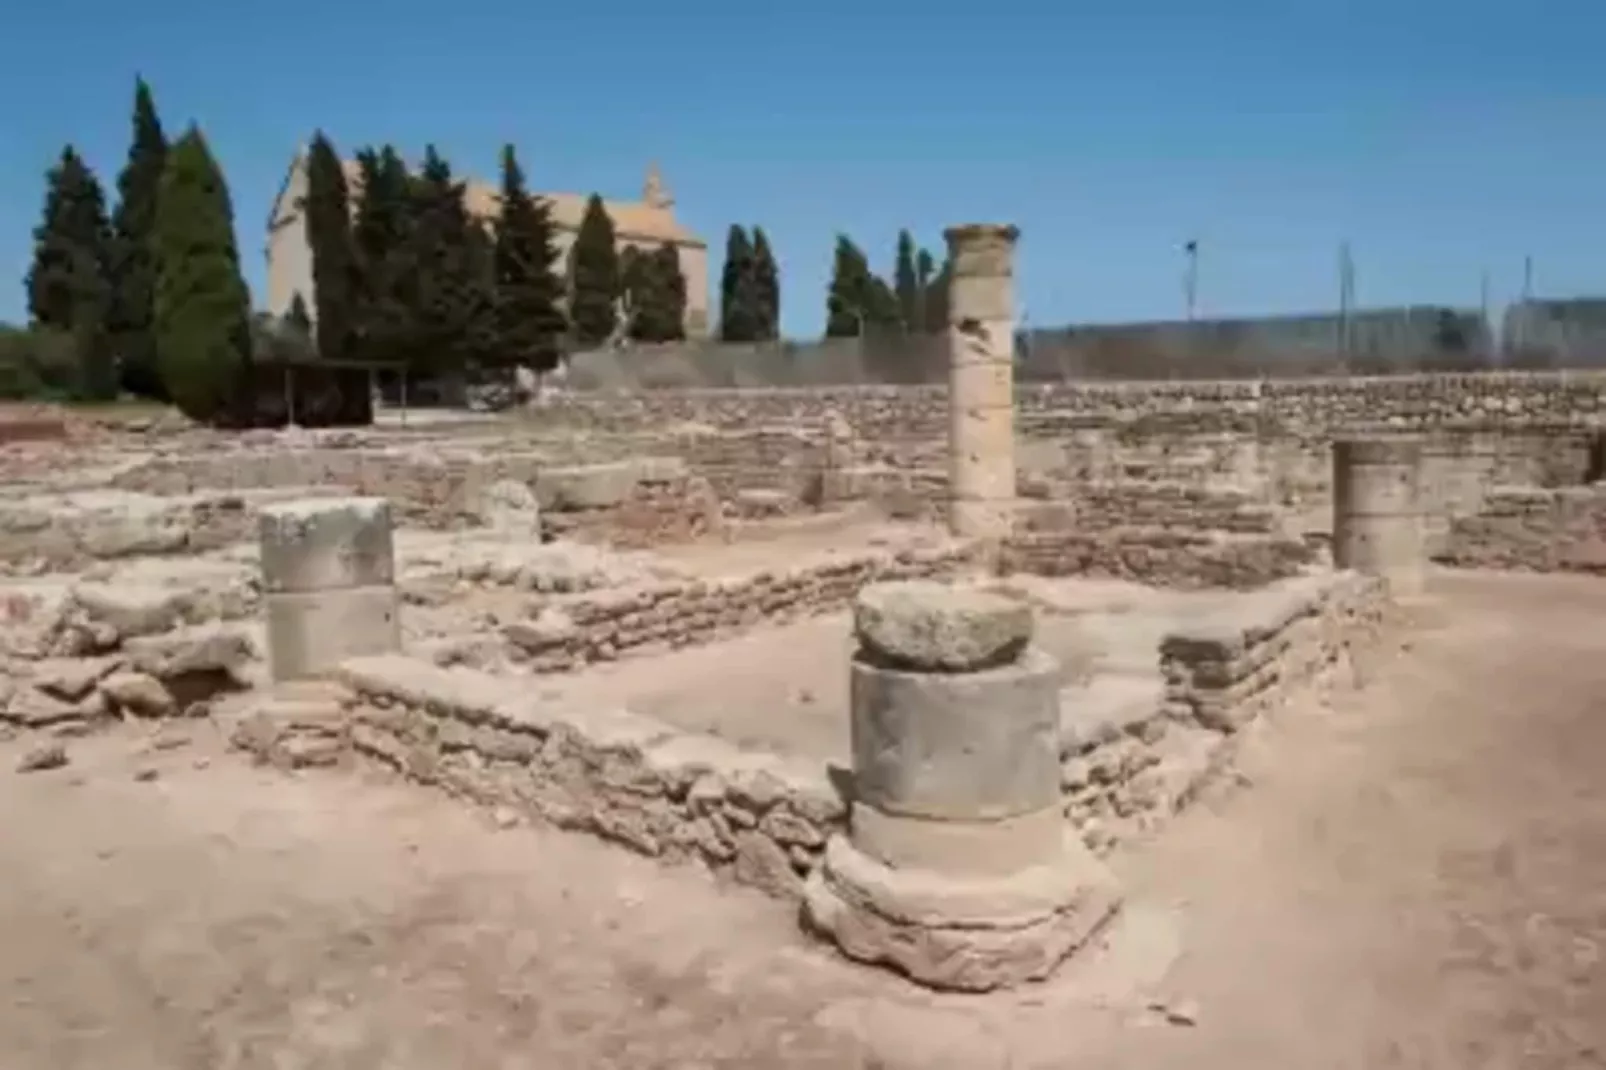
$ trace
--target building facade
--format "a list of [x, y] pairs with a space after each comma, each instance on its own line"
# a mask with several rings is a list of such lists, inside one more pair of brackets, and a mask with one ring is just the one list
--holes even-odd
[[[676, 247], [687, 296], [685, 328], [688, 338], [701, 339], [709, 335], [709, 280], [707, 243], [680, 224], [673, 213], [675, 203], [656, 167], [649, 167], [640, 201], [604, 201], [613, 222], [620, 250], [633, 247], [647, 252], [667, 244]], [[306, 153], [298, 152], [274, 202], [267, 225], [267, 311], [276, 316], [285, 316], [299, 293], [310, 314], [316, 317], [311, 254], [302, 205], [307, 188]], [[579, 230], [589, 196], [575, 193], [535, 193], [549, 205], [560, 256], [559, 271]], [[465, 206], [471, 215], [493, 227], [501, 212], [499, 189], [471, 179], [465, 183]], [[354, 161], [345, 162], [347, 182], [354, 199], [360, 196], [359, 169]]]

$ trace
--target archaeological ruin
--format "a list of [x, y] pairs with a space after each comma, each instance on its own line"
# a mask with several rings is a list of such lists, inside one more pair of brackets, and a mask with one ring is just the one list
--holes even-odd
[[384, 775], [750, 887], [792, 904], [821, 947], [936, 988], [983, 992], [1049, 976], [1119, 915], [1123, 895], [1108, 860], [1142, 845], [1230, 765], [1245, 733], [1298, 698], [1344, 686], [1447, 568], [1593, 573], [1606, 569], [1606, 491], [1595, 479], [1606, 376], [1526, 373], [1280, 381], [1014, 384], [1011, 372], [1013, 227], [974, 226], [948, 232], [954, 270], [948, 387], [574, 393], [514, 415], [325, 432], [221, 432], [161, 425], [90, 424], [47, 438], [8, 435], [0, 449], [0, 567], [4, 574], [4, 730], [59, 742], [117, 720], [212, 718], [248, 759], [304, 776]]

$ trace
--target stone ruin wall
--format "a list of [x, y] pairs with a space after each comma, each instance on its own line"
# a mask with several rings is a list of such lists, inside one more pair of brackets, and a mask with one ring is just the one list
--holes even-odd
[[[339, 675], [351, 691], [337, 749], [482, 805], [505, 806], [561, 828], [589, 832], [654, 858], [698, 864], [782, 898], [797, 898], [830, 835], [846, 826], [847, 808], [828, 768], [797, 758], [751, 751], [626, 710], [555, 709], [514, 678], [436, 666], [418, 658], [388, 655], [349, 661]], [[1061, 730], [1063, 812], [1089, 848], [1100, 855], [1157, 830], [1229, 761], [1244, 729], [1303, 691], [1346, 683], [1340, 676], [1363, 664], [1385, 625], [1387, 598], [1379, 582], [1350, 573], [1285, 579], [1224, 613], [1177, 625], [1160, 646], [1164, 691], [1155, 696], [1110, 677], [1108, 688], [1091, 688]]]
[[[1093, 533], [1132, 540], [1131, 529], [1322, 542], [1331, 528], [1331, 441], [1342, 433], [1429, 432], [1438, 444], [1428, 502], [1436, 556], [1447, 562], [1510, 562], [1513, 567], [1593, 567], [1588, 547], [1547, 555], [1533, 545], [1553, 535], [1591, 545], [1603, 520], [1592, 496], [1570, 492], [1592, 478], [1591, 453], [1606, 406], [1606, 373], [1431, 374], [1367, 379], [1136, 383], [1034, 384], [1017, 388], [1019, 488], [1027, 503], [1026, 557], [1059, 558], [1058, 570], [1100, 553], [1086, 545]], [[647, 428], [673, 428], [673, 452], [710, 478], [723, 498], [773, 493], [785, 512], [809, 507], [811, 499], [876, 502], [894, 515], [936, 517], [946, 493], [947, 397], [942, 387], [661, 391], [631, 395], [576, 394], [555, 400], [548, 419], [597, 432], [640, 435]], [[852, 429], [851, 447], [834, 446], [828, 428], [835, 421]], [[1064, 552], [1050, 549], [1057, 528]], [[1529, 488], [1514, 499], [1504, 488]]]

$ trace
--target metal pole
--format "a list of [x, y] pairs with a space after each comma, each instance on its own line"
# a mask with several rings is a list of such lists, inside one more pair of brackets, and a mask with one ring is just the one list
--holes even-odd
[[1477, 342], [1479, 354], [1486, 362], [1489, 356], [1490, 342], [1492, 336], [1492, 330], [1490, 322], [1490, 282], [1488, 270], [1484, 269], [1480, 276], [1480, 335]]
[[1191, 323], [1197, 319], [1198, 253], [1198, 240], [1189, 240], [1184, 247], [1186, 262], [1184, 281], [1186, 320]]

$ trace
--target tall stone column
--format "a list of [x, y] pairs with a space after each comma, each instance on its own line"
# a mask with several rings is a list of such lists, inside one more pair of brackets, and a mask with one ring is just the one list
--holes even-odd
[[263, 508], [259, 522], [260, 553], [271, 673], [275, 683], [315, 678], [350, 657], [399, 651], [401, 644], [398, 595], [396, 591], [392, 520], [389, 502], [381, 498], [322, 498], [275, 504]]
[[949, 525], [954, 534], [965, 537], [1002, 538], [1011, 532], [1016, 492], [1013, 379], [1015, 318], [1013, 288], [1013, 261], [1018, 229], [1010, 225], [978, 224], [953, 227], [945, 231], [950, 265], [948, 329], [950, 430], [949, 435]]
[[1427, 557], [1422, 485], [1424, 442], [1420, 437], [1402, 436], [1336, 441], [1333, 447], [1333, 558], [1335, 567], [1385, 577], [1393, 594], [1405, 596], [1420, 594], [1424, 586]]
[[1031, 646], [1033, 622], [1029, 606], [997, 595], [920, 581], [872, 585], [861, 592], [854, 613], [859, 647], [851, 667], [851, 724], [854, 784], [849, 834], [833, 838], [805, 888], [805, 922], [855, 960], [886, 965], [922, 984], [941, 989], [984, 991], [1045, 977], [1110, 919], [1121, 901], [1117, 886], [1063, 816], [1059, 772], [1058, 665], [1052, 657]]

